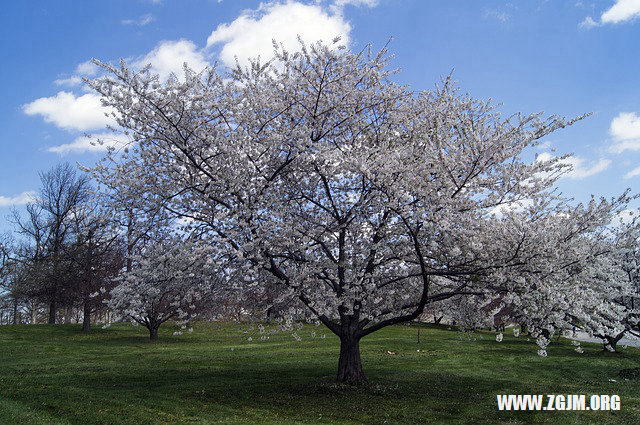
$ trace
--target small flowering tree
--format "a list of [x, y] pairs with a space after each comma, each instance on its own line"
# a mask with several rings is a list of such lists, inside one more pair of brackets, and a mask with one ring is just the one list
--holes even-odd
[[[239, 67], [225, 76], [214, 68], [196, 74], [186, 69], [184, 81], [174, 77], [165, 83], [147, 69], [136, 73], [122, 66], [102, 65], [110, 74], [90, 83], [134, 141], [127, 149], [112, 153], [93, 171], [105, 187], [135, 199], [157, 199], [160, 206], [188, 220], [209, 243], [234, 258], [246, 278], [258, 284], [264, 279], [285, 288], [283, 294], [301, 304], [340, 339], [338, 381], [365, 381], [358, 343], [362, 338], [385, 327], [420, 317], [426, 305], [458, 296], [502, 296], [517, 289], [524, 299], [532, 280], [517, 278], [546, 246], [540, 235], [529, 231], [525, 223], [491, 216], [494, 209], [524, 200], [532, 202], [540, 219], [563, 213], [550, 192], [556, 179], [569, 167], [558, 158], [548, 161], [527, 161], [522, 158], [528, 148], [553, 131], [575, 122], [557, 118], [542, 119], [539, 114], [503, 119], [490, 103], [459, 94], [450, 78], [434, 90], [417, 93], [392, 82], [386, 51], [350, 53], [334, 45], [317, 44], [293, 54], [276, 47], [273, 60], [265, 64], [255, 61], [246, 70]], [[581, 210], [585, 225], [571, 234], [572, 241], [592, 230], [614, 207], [607, 203]], [[554, 255], [561, 256], [562, 250], [552, 247]], [[538, 245], [537, 251], [523, 248]]]
[[134, 257], [132, 270], [122, 276], [119, 284], [111, 291], [108, 305], [116, 312], [138, 324], [145, 326], [149, 331], [151, 341], [157, 341], [159, 327], [168, 320], [175, 320], [179, 322], [185, 322], [191, 319], [198, 309], [198, 304], [212, 293], [215, 279], [208, 250], [189, 240], [183, 241], [177, 238], [170, 238], [148, 245], [139, 256]]

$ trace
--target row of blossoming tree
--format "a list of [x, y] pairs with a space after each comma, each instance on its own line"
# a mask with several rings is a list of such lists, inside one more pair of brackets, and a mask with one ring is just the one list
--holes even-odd
[[[525, 159], [544, 136], [582, 119], [543, 118], [540, 114], [501, 117], [492, 104], [460, 93], [449, 77], [432, 91], [415, 92], [394, 82], [387, 51], [350, 53], [336, 44], [304, 46], [295, 54], [276, 46], [273, 60], [263, 64], [258, 60], [225, 73], [213, 67], [196, 74], [185, 65], [185, 77], [163, 81], [148, 68], [138, 71], [101, 63], [106, 74], [89, 82], [132, 142], [112, 150], [92, 171], [115, 214], [127, 229], [127, 273], [111, 294], [111, 305], [153, 330], [166, 318], [189, 317], [189, 311], [215, 289], [239, 284], [276, 290], [275, 301], [299, 307], [340, 338], [338, 381], [365, 381], [358, 343], [364, 337], [387, 326], [413, 320], [438, 303], [473, 299], [475, 314], [487, 315], [493, 305], [538, 337], [542, 349], [554, 333], [576, 325], [613, 343], [621, 334], [637, 328], [637, 225], [612, 229], [611, 220], [628, 207], [629, 195], [577, 205], [554, 192], [556, 180], [570, 169], [563, 157], [537, 161]], [[171, 238], [147, 237], [168, 219], [174, 222]], [[170, 313], [151, 317], [161, 306]]]

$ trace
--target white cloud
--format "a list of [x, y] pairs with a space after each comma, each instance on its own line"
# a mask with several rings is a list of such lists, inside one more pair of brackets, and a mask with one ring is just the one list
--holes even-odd
[[[298, 35], [307, 43], [313, 43], [319, 40], [329, 43], [338, 36], [348, 46], [351, 27], [342, 16], [343, 9], [348, 6], [361, 7], [375, 7], [379, 0], [318, 0], [313, 4], [306, 4], [296, 1], [262, 3], [257, 10], [244, 12], [232, 22], [219, 25], [208, 38], [205, 49], [199, 49], [194, 42], [185, 39], [160, 42], [152, 51], [130, 62], [132, 69], [140, 69], [147, 65], [165, 81], [173, 72], [180, 78], [184, 78], [183, 64], [198, 72], [209, 65], [207, 49], [219, 46], [220, 60], [230, 66], [235, 65], [235, 55], [246, 65], [248, 58], [260, 56], [264, 59], [270, 58], [273, 52], [272, 39], [276, 40], [290, 50], [299, 48]], [[109, 110], [101, 106], [99, 95], [93, 92], [77, 95], [69, 91], [60, 91], [54, 96], [40, 98], [22, 106], [23, 110], [27, 115], [39, 115], [46, 121], [68, 131], [95, 131], [117, 123], [112, 117], [104, 115]], [[83, 77], [95, 77], [99, 72], [99, 68], [89, 60], [77, 66], [72, 76], [55, 80], [55, 85], [70, 87], [80, 86]], [[51, 147], [49, 151], [61, 153], [96, 150], [84, 135], [67, 144]], [[126, 24], [146, 25], [154, 19], [149, 13], [136, 20], [127, 20]]]
[[133, 25], [142, 27], [154, 21], [155, 21], [155, 17], [151, 14], [145, 14], [136, 19], [127, 19], [120, 21], [124, 25]]
[[493, 215], [500, 219], [504, 214], [512, 212], [518, 213], [524, 211], [528, 209], [534, 205], [533, 200], [529, 199], [524, 199], [517, 201], [510, 202], [494, 207], [489, 211], [489, 215]]
[[[236, 19], [230, 23], [220, 24], [207, 39], [207, 49], [221, 44], [220, 57], [221, 61], [228, 66], [234, 66], [236, 55], [241, 65], [248, 65], [248, 59], [260, 56], [264, 62], [271, 58], [273, 54], [272, 39], [284, 45], [285, 49], [293, 51], [299, 49], [298, 35], [308, 44], [321, 40], [329, 44], [337, 36], [341, 37], [341, 42], [348, 45], [351, 27], [340, 14], [329, 14], [319, 5], [304, 4], [290, 1], [286, 3], [276, 3], [262, 4], [257, 11], [245, 11]], [[360, 3], [359, 4], [375, 3], [364, 1], [358, 2], [348, 1], [341, 5]]]
[[611, 122], [609, 131], [614, 141], [609, 150], [614, 153], [621, 153], [627, 150], [637, 151], [640, 150], [640, 116], [639, 116], [632, 112], [622, 112], [615, 117]]
[[625, 224], [629, 224], [633, 221], [634, 217], [637, 213], [637, 210], [629, 209], [624, 209], [618, 213], [614, 216], [611, 222], [611, 227], [617, 228], [621, 225]]
[[32, 191], [26, 191], [28, 192], [23, 192], [15, 196], [11, 197], [0, 196], [0, 207], [10, 206], [15, 205], [23, 205], [34, 200], [36, 195], [36, 193]]
[[175, 73], [179, 78], [184, 78], [183, 65], [186, 62], [188, 66], [196, 72], [200, 71], [209, 65], [202, 51], [198, 50], [195, 44], [189, 40], [182, 39], [177, 41], [164, 41], [158, 44], [153, 50], [143, 57], [138, 59], [132, 64], [134, 67], [141, 68], [149, 64], [151, 65], [152, 71], [158, 74], [162, 80], [166, 80], [171, 73]]
[[579, 27], [585, 29], [589, 29], [601, 25], [590, 16], [587, 16], [584, 20], [580, 22]]
[[624, 175], [624, 179], [629, 179], [637, 176], [640, 175], [640, 166], [637, 167], [628, 172]]
[[615, 4], [601, 15], [601, 21], [604, 23], [611, 23], [615, 24], [633, 19], [640, 16], [640, 0], [617, 0]]
[[100, 96], [96, 94], [92, 93], [76, 96], [70, 92], [60, 91], [55, 96], [49, 97], [42, 97], [22, 106], [23, 111], [28, 115], [41, 115], [46, 122], [52, 123], [59, 127], [69, 131], [77, 130], [84, 131], [100, 129], [104, 128], [108, 125], [114, 125], [115, 122], [113, 118], [104, 114], [110, 111], [101, 105]]
[[371, 8], [377, 6], [380, 0], [335, 0], [330, 7], [333, 13], [342, 14], [344, 7], [348, 6], [363, 7], [367, 7]]
[[77, 65], [76, 69], [76, 73], [85, 76], [89, 77], [94, 76], [96, 75], [99, 69], [98, 66], [94, 64], [91, 60], [88, 60]]
[[543, 152], [541, 153], [536, 155], [536, 162], [542, 162], [547, 161], [553, 158], [554, 157], [551, 153], [547, 152]]
[[123, 146], [130, 141], [127, 136], [123, 134], [107, 133], [100, 133], [98, 134], [86, 135], [76, 138], [73, 142], [56, 146], [49, 147], [47, 151], [57, 153], [62, 155], [70, 153], [97, 152], [103, 152], [107, 151], [108, 147], [118, 148]]
[[58, 86], [66, 86], [71, 87], [80, 85], [82, 82], [82, 78], [79, 76], [75, 75], [68, 78], [54, 80], [54, 84]]
[[77, 65], [75, 72], [75, 74], [70, 77], [66, 78], [62, 78], [54, 80], [54, 84], [58, 86], [63, 86], [72, 87], [80, 85], [82, 82], [82, 77], [92, 77], [96, 75], [98, 71], [99, 67], [91, 61], [86, 61]]
[[339, 7], [343, 7], [347, 5], [350, 5], [358, 7], [364, 6], [369, 7], [374, 7], [378, 5], [379, 1], [380, 0], [335, 0], [333, 3], [334, 6]]
[[[101, 96], [94, 92], [78, 95], [68, 91], [60, 91], [54, 96], [40, 98], [22, 106], [23, 111], [28, 115], [40, 115], [46, 121], [68, 131], [92, 131], [104, 129], [109, 125], [116, 126], [115, 118], [104, 114], [111, 112], [111, 109], [103, 107], [100, 100]], [[150, 63], [153, 72], [158, 73], [162, 79], [167, 79], [172, 72], [183, 78], [183, 66], [185, 62], [194, 70], [199, 71], [208, 65], [204, 55], [197, 48], [193, 42], [186, 40], [162, 42], [153, 50], [143, 57], [133, 62], [131, 67], [140, 68]], [[99, 68], [89, 60], [78, 65], [75, 70], [77, 75], [64, 79], [54, 80], [55, 85], [75, 86], [81, 83], [80, 75], [89, 77], [97, 75]], [[72, 143], [48, 149], [53, 152], [65, 152], [88, 150], [88, 141], [82, 138], [78, 138]]]
[[536, 149], [541, 150], [551, 149], [552, 145], [551, 141], [546, 141], [541, 143], [536, 146]]
[[574, 156], [566, 159], [565, 161], [572, 166], [572, 170], [567, 175], [568, 178], [576, 180], [580, 180], [599, 173], [607, 169], [611, 163], [611, 161], [607, 159], [600, 159], [597, 161], [587, 165], [586, 161], [582, 158]]
[[616, 0], [616, 2], [608, 9], [603, 12], [598, 21], [589, 16], [584, 19], [579, 25], [582, 28], [588, 29], [596, 26], [608, 24], [617, 24], [630, 21], [640, 16], [640, 0]]
[[[46, 121], [68, 131], [90, 131], [103, 129], [109, 125], [114, 126], [116, 123], [112, 116], [106, 116], [111, 110], [102, 106], [99, 94], [92, 92], [77, 96], [73, 93], [68, 91], [60, 91], [54, 96], [40, 98], [22, 106], [23, 111], [28, 115], [40, 115]], [[186, 62], [190, 68], [199, 71], [209, 65], [202, 52], [198, 50], [195, 44], [188, 40], [161, 42], [158, 46], [146, 55], [133, 62], [131, 67], [140, 68], [150, 64], [153, 72], [158, 73], [164, 81], [173, 72], [183, 79], [183, 64]], [[64, 79], [54, 80], [55, 85], [74, 86], [82, 82], [80, 75], [90, 77], [97, 75], [99, 68], [89, 60], [78, 65], [75, 70], [77, 75]], [[77, 151], [83, 145], [79, 138], [76, 142], [63, 146], [62, 151], [49, 149], [51, 151], [58, 152]]]
[[[607, 169], [611, 163], [611, 161], [603, 158], [589, 164], [585, 159], [577, 156], [572, 156], [560, 161], [560, 162], [571, 166], [571, 171], [563, 175], [563, 177], [575, 180], [580, 180], [597, 174]], [[547, 161], [555, 157], [550, 152], [544, 152], [536, 156], [536, 161]]]

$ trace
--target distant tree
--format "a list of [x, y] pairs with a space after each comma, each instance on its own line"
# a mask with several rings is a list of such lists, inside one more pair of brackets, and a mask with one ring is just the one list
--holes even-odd
[[[103, 66], [111, 75], [93, 80], [90, 85], [101, 94], [105, 105], [114, 108], [119, 125], [132, 137], [132, 145], [110, 154], [94, 171], [101, 183], [131, 199], [151, 199], [157, 206], [187, 219], [211, 245], [242, 262], [242, 274], [258, 285], [267, 274], [269, 282], [284, 286], [289, 300], [301, 303], [340, 339], [337, 380], [364, 382], [359, 343], [362, 338], [387, 326], [412, 320], [422, 315], [425, 305], [460, 296], [500, 296], [519, 289], [524, 293], [531, 280], [518, 278], [537, 274], [527, 267], [546, 246], [542, 237], [521, 221], [492, 215], [496, 208], [512, 206], [522, 201], [531, 202], [529, 216], [547, 217], [565, 213], [566, 205], [551, 193], [556, 179], [570, 167], [560, 157], [547, 161], [525, 161], [522, 156], [543, 137], [575, 121], [557, 118], [541, 119], [540, 114], [502, 118], [490, 103], [459, 94], [450, 78], [434, 90], [417, 93], [392, 82], [386, 51], [349, 53], [335, 46], [317, 44], [293, 54], [277, 47], [273, 61], [264, 64], [254, 60], [246, 70], [239, 67], [226, 76], [212, 68], [199, 74], [187, 70], [184, 82], [171, 77], [165, 85], [148, 68], [136, 74], [126, 67]], [[614, 213], [619, 203], [604, 203], [569, 211], [582, 225], [567, 236], [574, 240], [592, 232]], [[564, 245], [550, 247], [554, 255], [561, 256]], [[522, 249], [537, 244], [537, 250]]]
[[[616, 352], [619, 340], [626, 336], [633, 338], [640, 338], [640, 219], [637, 215], [627, 222], [623, 222], [615, 229], [615, 233], [607, 248], [609, 253], [606, 268], [601, 265], [598, 269], [597, 278], [601, 281], [602, 291], [601, 300], [605, 303], [612, 303], [617, 308], [615, 316], [609, 312], [608, 317], [615, 318], [615, 326], [600, 326], [596, 328], [588, 325], [585, 330], [593, 336], [603, 339], [605, 350]], [[596, 304], [594, 316], [603, 308]], [[587, 323], [591, 322], [591, 317], [582, 321]]]
[[5, 234], [0, 234], [0, 282], [10, 273], [12, 260], [11, 255], [12, 247], [13, 243], [12, 239], [9, 235]]
[[513, 234], [532, 235], [520, 244], [519, 254], [525, 263], [518, 274], [494, 274], [496, 281], [501, 281], [506, 290], [501, 298], [501, 304], [507, 307], [504, 311], [506, 318], [526, 328], [529, 333], [539, 338], [540, 353], [547, 354], [545, 349], [554, 334], [577, 327], [591, 334], [618, 334], [623, 327], [622, 322], [626, 309], [617, 302], [620, 295], [627, 291], [628, 284], [621, 279], [621, 273], [615, 262], [618, 250], [612, 236], [611, 217], [622, 210], [625, 204], [625, 196], [621, 199], [609, 201], [592, 201], [588, 204], [564, 209], [553, 214], [542, 215], [523, 212], [511, 214], [509, 219], [521, 230]]
[[[622, 270], [622, 278], [625, 283], [625, 290], [614, 300], [625, 307], [625, 316], [623, 322], [626, 332], [637, 338], [640, 338], [640, 218], [636, 215], [633, 221], [628, 224], [623, 224], [620, 230], [620, 234], [618, 238], [618, 261], [617, 263]], [[618, 334], [614, 337], [619, 341]]]
[[470, 332], [484, 328], [489, 328], [494, 325], [493, 316], [496, 311], [487, 312], [487, 300], [479, 296], [458, 296], [446, 300], [446, 306], [449, 307], [452, 321], [460, 330]]
[[[46, 290], [44, 282], [46, 265], [45, 260], [46, 245], [45, 241], [46, 235], [46, 225], [41, 218], [41, 212], [34, 203], [29, 203], [26, 208], [27, 215], [27, 219], [22, 219], [19, 212], [14, 209], [13, 212], [14, 222], [17, 227], [17, 233], [21, 236], [22, 240], [17, 246], [14, 252], [14, 260], [18, 262], [22, 265], [22, 277], [21, 281], [23, 291], [33, 300], [44, 301], [46, 298]], [[37, 320], [36, 303], [32, 302], [31, 323], [36, 323]]]
[[14, 248], [12, 238], [8, 235], [0, 235], [0, 298], [7, 306], [10, 305], [12, 311], [11, 320], [13, 324], [19, 323], [19, 309], [21, 294], [21, 286], [19, 282], [19, 266], [12, 257], [12, 252]]
[[125, 253], [123, 248], [122, 239], [107, 211], [103, 209], [99, 203], [95, 202], [91, 204], [87, 203], [73, 211], [71, 219], [71, 237], [68, 244], [64, 246], [65, 255], [72, 262], [73, 276], [73, 285], [71, 289], [76, 300], [80, 303], [83, 314], [83, 332], [89, 332], [91, 325], [91, 315], [97, 309], [103, 307], [107, 291], [113, 287], [116, 278], [122, 272], [125, 265]]
[[65, 277], [69, 269], [69, 264], [65, 258], [63, 248], [68, 241], [71, 231], [71, 220], [73, 212], [82, 206], [89, 196], [89, 179], [83, 175], [77, 175], [76, 170], [67, 162], [54, 167], [49, 171], [40, 174], [41, 188], [34, 201], [30, 202], [27, 206], [28, 219], [24, 220], [18, 212], [14, 214], [19, 233], [28, 240], [31, 255], [32, 289], [41, 299], [49, 304], [49, 323], [55, 323], [58, 306], [68, 294], [65, 285]]

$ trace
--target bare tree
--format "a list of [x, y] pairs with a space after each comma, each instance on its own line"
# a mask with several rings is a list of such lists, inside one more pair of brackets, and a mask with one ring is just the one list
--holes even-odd
[[49, 305], [49, 312], [48, 323], [55, 323], [57, 310], [63, 298], [65, 283], [65, 274], [68, 270], [68, 263], [65, 257], [63, 248], [71, 232], [73, 212], [89, 199], [89, 179], [83, 175], [77, 175], [76, 171], [68, 162], [56, 166], [47, 172], [40, 173], [41, 188], [35, 200], [27, 205], [27, 219], [23, 219], [18, 212], [14, 210], [14, 220], [17, 225], [19, 233], [26, 237], [29, 248], [25, 251], [31, 264], [31, 282], [32, 292]]
[[71, 223], [74, 237], [72, 243], [63, 245], [67, 257], [73, 265], [74, 271], [73, 286], [72, 290], [74, 297], [81, 305], [83, 316], [83, 332], [89, 332], [91, 325], [91, 314], [102, 305], [108, 289], [112, 286], [113, 280], [122, 269], [124, 261], [124, 254], [120, 236], [117, 232], [113, 222], [107, 217], [106, 211], [101, 210], [98, 204], [94, 202], [92, 206], [86, 205], [73, 211]]

